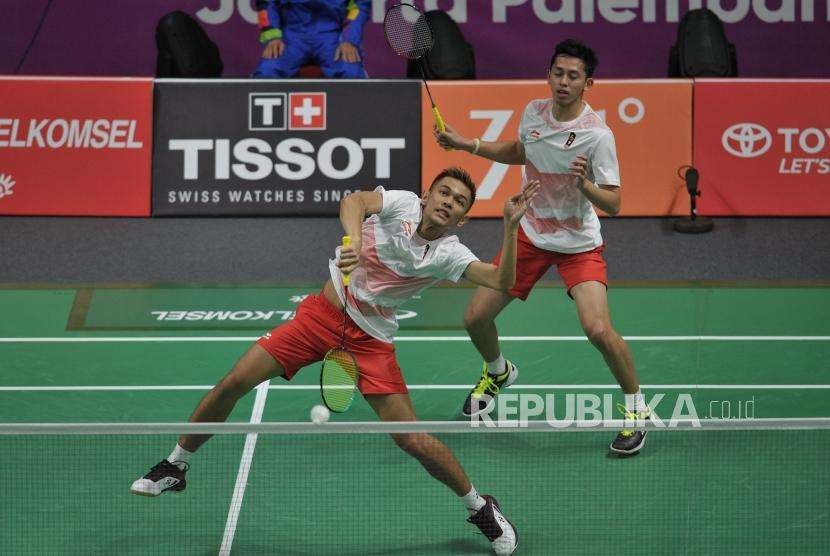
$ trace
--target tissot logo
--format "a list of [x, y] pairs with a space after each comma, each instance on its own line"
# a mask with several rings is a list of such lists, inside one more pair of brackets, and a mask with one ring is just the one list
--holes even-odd
[[257, 131], [286, 130], [286, 117], [287, 97], [287, 93], [249, 93], [249, 131]]
[[289, 129], [294, 130], [326, 130], [326, 93], [322, 92], [316, 92], [314, 93], [291, 93], [289, 97]]
[[757, 157], [767, 152], [772, 145], [772, 137], [769, 131], [764, 127], [758, 124], [752, 123], [738, 123], [727, 128], [722, 135], [722, 144], [725, 150], [734, 156], [742, 158], [752, 158]]
[[301, 93], [249, 93], [249, 131], [312, 130], [325, 130], [327, 125], [326, 111], [327, 111], [326, 93], [322, 92]]

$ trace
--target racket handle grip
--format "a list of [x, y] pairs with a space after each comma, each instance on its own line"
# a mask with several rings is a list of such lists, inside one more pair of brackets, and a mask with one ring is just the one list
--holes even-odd
[[[345, 234], [342, 238], [342, 246], [347, 247], [351, 246], [351, 236]], [[343, 285], [347, 287], [350, 285], [350, 275], [343, 272], [342, 277], [343, 281]]]
[[440, 133], [444, 133], [446, 131], [446, 127], [444, 122], [436, 106], [433, 106], [432, 109], [434, 120], [437, 128]]
[[[435, 125], [439, 132], [443, 133], [447, 130], [444, 122], [436, 106], [433, 106], [432, 109]], [[446, 151], [455, 150], [451, 147], [447, 146], [442, 148]]]

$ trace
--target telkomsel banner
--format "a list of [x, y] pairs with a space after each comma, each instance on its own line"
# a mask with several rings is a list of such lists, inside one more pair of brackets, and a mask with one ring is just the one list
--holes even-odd
[[0, 214], [36, 215], [150, 216], [150, 173], [152, 126], [152, 79], [108, 79], [0, 78], [0, 210]]
[[153, 215], [337, 215], [340, 200], [351, 191], [383, 187], [420, 191], [420, 84], [416, 82], [217, 81], [159, 80], [156, 86], [155, 141], [153, 164]]
[[[224, 330], [249, 329], [263, 332], [294, 319], [298, 304], [308, 296], [319, 291], [319, 285], [285, 287], [244, 287], [102, 288], [78, 290], [66, 324], [67, 330], [143, 330], [170, 329], [193, 330], [219, 329]], [[396, 315], [403, 330], [459, 329], [462, 325], [459, 318], [470, 296], [470, 289], [436, 287], [422, 299], [413, 300], [405, 309], [397, 309]]]
[[[688, 214], [689, 198], [678, 171], [692, 161], [692, 82], [688, 80], [597, 81], [585, 96], [586, 100], [604, 119], [614, 133], [621, 175], [623, 216], [660, 216]], [[432, 83], [431, 90], [444, 119], [463, 135], [488, 141], [516, 140], [523, 110], [530, 100], [550, 97], [552, 92], [545, 81], [479, 82]], [[522, 177], [521, 166], [508, 166], [462, 152], [447, 152], [438, 147], [433, 137], [428, 98], [424, 94], [422, 131], [424, 138], [423, 170], [425, 185], [446, 165], [455, 165], [467, 168], [478, 185], [477, 200], [471, 212], [473, 216], [501, 216], [505, 199], [519, 191]]]
[[701, 213], [711, 215], [770, 215], [789, 216], [830, 215], [830, 80], [789, 81], [783, 80], [698, 80], [695, 85], [695, 112], [694, 137], [695, 165], [699, 170], [702, 195], [698, 205]]

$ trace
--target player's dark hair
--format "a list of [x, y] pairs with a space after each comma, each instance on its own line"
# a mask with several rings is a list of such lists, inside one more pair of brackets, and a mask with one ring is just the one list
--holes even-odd
[[557, 56], [563, 55], [580, 59], [583, 63], [585, 68], [586, 77], [592, 77], [595, 70], [598, 64], [598, 60], [595, 51], [583, 43], [575, 39], [568, 39], [559, 43], [555, 46], [555, 50], [550, 61], [549, 68], [553, 67], [553, 65]]
[[462, 182], [470, 191], [471, 195], [470, 204], [468, 210], [474, 204], [476, 197], [476, 185], [467, 171], [459, 167], [448, 167], [443, 170], [435, 177], [430, 186], [430, 190], [440, 180], [446, 177], [452, 178]]

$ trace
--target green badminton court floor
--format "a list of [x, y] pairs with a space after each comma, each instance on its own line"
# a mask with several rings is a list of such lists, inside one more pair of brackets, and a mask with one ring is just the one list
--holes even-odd
[[[185, 493], [150, 499], [129, 495], [129, 483], [170, 452], [175, 435], [0, 436], [5, 507], [1, 518], [0, 554], [484, 554], [488, 542], [467, 523], [460, 502], [382, 435], [260, 435], [215, 436], [195, 457]], [[767, 431], [707, 432], [654, 431], [642, 455], [622, 460], [606, 455], [614, 431], [563, 433], [517, 431], [501, 434], [448, 433], [440, 437], [453, 449], [479, 491], [494, 494], [520, 531], [520, 554], [822, 554], [830, 544], [830, 484], [826, 474], [830, 435], [822, 431]], [[259, 334], [290, 319], [299, 300], [320, 286], [153, 286], [52, 289], [7, 286], [0, 294], [0, 422], [185, 422], [196, 403]], [[662, 418], [680, 406], [703, 419], [830, 417], [830, 287], [825, 284], [623, 284], [609, 290], [614, 325], [629, 340], [644, 392]], [[567, 400], [587, 395], [616, 403], [622, 399], [599, 353], [582, 337], [573, 305], [560, 287], [538, 287], [526, 303], [513, 303], [498, 320], [504, 354], [520, 366], [520, 380], [508, 393], [550, 395], [562, 416]], [[462, 327], [463, 310], [472, 290], [460, 286], [432, 289], [402, 309], [397, 353], [421, 421], [454, 421], [481, 364]], [[276, 378], [245, 397], [231, 414], [231, 421], [305, 421], [318, 398], [316, 367], [304, 370], [290, 383]], [[338, 421], [374, 421], [368, 405], [362, 400]]]

